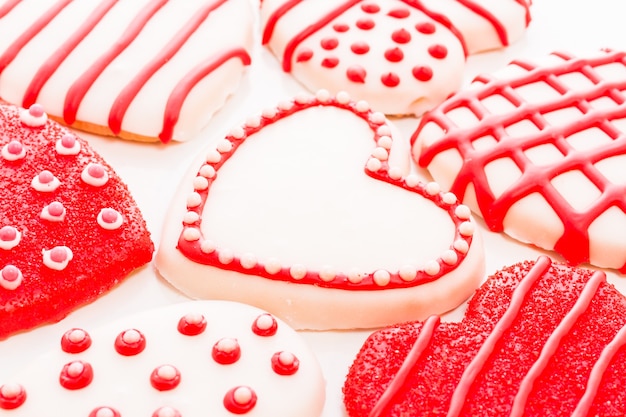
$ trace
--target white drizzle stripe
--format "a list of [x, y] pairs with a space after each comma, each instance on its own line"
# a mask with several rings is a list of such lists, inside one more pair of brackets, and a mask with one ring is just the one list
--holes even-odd
[[618, 332], [613, 339], [602, 351], [598, 359], [592, 368], [584, 393], [572, 414], [571, 417], [583, 417], [587, 416], [590, 409], [595, 398], [604, 374], [610, 363], [621, 347], [626, 346], [626, 324]]
[[510, 417], [517, 417], [523, 416], [528, 397], [532, 391], [535, 382], [549, 363], [551, 357], [553, 357], [559, 346], [562, 338], [566, 336], [581, 315], [586, 311], [595, 295], [599, 286], [606, 281], [606, 275], [600, 271], [596, 271], [585, 285], [579, 297], [572, 308], [557, 326], [547, 340], [543, 347], [539, 356], [523, 379], [513, 402]]
[[513, 292], [511, 299], [506, 311], [497, 323], [474, 357], [465, 369], [457, 386], [453, 393], [447, 415], [447, 417], [452, 417], [459, 416], [461, 412], [470, 388], [474, 381], [481, 371], [485, 362], [492, 353], [496, 345], [506, 330], [511, 326], [518, 316], [518, 313], [532, 287], [545, 273], [551, 267], [551, 260], [547, 257], [541, 255], [525, 277], [520, 282]]
[[434, 333], [440, 322], [440, 316], [433, 315], [426, 319], [415, 342], [396, 375], [392, 379], [387, 387], [367, 417], [377, 417], [381, 416], [395, 395], [404, 384], [407, 378], [422, 355], [424, 351], [429, 345], [432, 339]]

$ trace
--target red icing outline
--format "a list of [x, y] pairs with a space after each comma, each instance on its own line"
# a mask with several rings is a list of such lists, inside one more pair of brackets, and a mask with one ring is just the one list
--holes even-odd
[[[426, 168], [436, 155], [450, 149], [457, 149], [464, 162], [450, 189], [463, 202], [467, 186], [474, 185], [478, 206], [490, 230], [502, 233], [504, 218], [513, 204], [528, 195], [537, 192], [548, 202], [563, 224], [564, 232], [553, 247], [571, 264], [588, 263], [590, 246], [588, 228], [595, 219], [608, 208], [614, 206], [626, 212], [626, 184], [613, 184], [597, 172], [592, 163], [613, 155], [626, 153], [626, 136], [611, 125], [611, 120], [626, 117], [626, 106], [622, 104], [606, 110], [592, 108], [588, 100], [604, 96], [612, 97], [619, 104], [626, 100], [621, 92], [626, 88], [626, 81], [605, 81], [594, 71], [595, 67], [611, 63], [626, 65], [626, 53], [607, 51], [605, 55], [592, 58], [577, 58], [561, 53], [554, 53], [565, 61], [545, 68], [537, 67], [528, 62], [517, 60], [512, 63], [528, 71], [512, 79], [498, 80], [486, 75], [474, 79], [485, 84], [479, 89], [460, 92], [424, 116], [411, 139], [413, 147], [422, 129], [427, 123], [434, 123], [445, 132], [445, 136], [421, 152], [417, 164]], [[551, 185], [551, 178], [572, 170], [580, 171], [602, 192], [601, 196], [584, 211], [574, 210]], [[509, 187], [498, 199], [491, 194], [484, 168], [488, 163], [499, 158], [510, 158], [524, 174], [513, 187]], [[590, 150], [578, 151], [568, 144], [566, 137], [592, 127], [599, 128], [615, 141], [611, 144]], [[520, 149], [551, 143], [566, 156], [558, 163], [535, 169]], [[542, 81], [561, 93], [558, 98], [534, 104], [527, 103], [514, 91], [517, 87]], [[459, 129], [446, 117], [446, 113], [460, 107], [468, 108], [480, 121], [488, 118], [488, 128], [482, 124], [469, 128]], [[549, 126], [542, 114], [568, 107], [576, 108], [584, 114], [576, 121], [564, 126]], [[523, 120], [528, 120], [536, 125], [540, 132], [514, 141], [501, 141], [505, 127]], [[501, 115], [489, 114], [479, 101], [494, 95], [501, 95], [520, 110]], [[596, 85], [581, 92], [569, 91], [566, 85], [558, 80], [559, 75], [573, 72], [582, 74]], [[475, 151], [470, 143], [486, 134], [492, 135], [498, 142], [496, 146], [488, 150]], [[626, 264], [619, 271], [626, 274]]]
[[[390, 272], [390, 282], [384, 286], [376, 284], [374, 280], [374, 271], [368, 272], [359, 283], [351, 283], [346, 273], [339, 272], [333, 280], [328, 282], [320, 278], [319, 271], [308, 270], [305, 276], [297, 280], [293, 279], [290, 274], [290, 266], [284, 266], [275, 274], [268, 273], [260, 262], [250, 269], [242, 267], [240, 259], [236, 257], [227, 264], [220, 262], [217, 250], [210, 253], [205, 253], [201, 251], [202, 233], [199, 229], [202, 221], [202, 212], [207, 201], [212, 182], [216, 180], [217, 176], [208, 179], [208, 186], [203, 190], [197, 190], [201, 200], [200, 204], [192, 208], [187, 206], [188, 211], [196, 211], [199, 220], [192, 224], [183, 224], [177, 247], [184, 256], [195, 262], [252, 276], [257, 276], [274, 280], [312, 285], [328, 288], [336, 288], [358, 290], [374, 290], [411, 287], [434, 281], [455, 269], [463, 262], [466, 254], [455, 250], [458, 258], [454, 265], [447, 265], [441, 258], [437, 260], [440, 267], [439, 273], [432, 275], [418, 269], [416, 278], [408, 282], [402, 279], [398, 271]], [[238, 148], [245, 140], [265, 127], [300, 111], [320, 106], [329, 106], [348, 111], [367, 122], [373, 133], [373, 144], [377, 143], [380, 136], [376, 131], [386, 123], [372, 121], [373, 111], [357, 111], [355, 102], [340, 103], [334, 97], [322, 102], [314, 97], [304, 102], [294, 102], [288, 110], [278, 108], [273, 118], [261, 117], [257, 127], [243, 126], [244, 135], [241, 139], [230, 135], [225, 138], [232, 144], [230, 151], [223, 152], [219, 162], [207, 163], [217, 174], [221, 166], [233, 156]], [[420, 182], [415, 186], [409, 186], [403, 178], [395, 179], [390, 177], [388, 171], [389, 167], [387, 161], [381, 161], [381, 167], [376, 173], [364, 168], [365, 175], [417, 194], [429, 200], [448, 213], [455, 227], [455, 235], [450, 245], [450, 249], [454, 250], [453, 246], [455, 241], [464, 240], [471, 249], [472, 237], [462, 235], [459, 230], [460, 225], [468, 220], [459, 218], [454, 212], [460, 203], [448, 204], [443, 201], [443, 192], [431, 196], [426, 190], [426, 184]], [[200, 239], [192, 241], [185, 240], [184, 233], [188, 227], [200, 231]], [[202, 176], [198, 170], [198, 176]]]

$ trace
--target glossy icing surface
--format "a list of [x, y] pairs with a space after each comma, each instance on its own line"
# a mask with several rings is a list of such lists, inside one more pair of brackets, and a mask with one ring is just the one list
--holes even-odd
[[183, 141], [190, 139], [203, 127], [238, 85], [244, 69], [250, 62], [253, 17], [250, 3], [245, 0], [196, 0], [84, 1], [30, 1], [0, 3], [0, 97], [7, 101], [27, 107], [36, 102], [43, 104], [49, 113], [65, 123], [104, 133], [142, 140]]
[[334, 93], [344, 90], [356, 98], [366, 100], [379, 111], [395, 115], [422, 113], [441, 101], [460, 86], [466, 56], [481, 51], [504, 47], [519, 38], [530, 21], [529, 7], [524, 0], [492, 1], [460, 1], [456, 0], [415, 2], [398, 0], [370, 1], [355, 0], [338, 2], [327, 0], [312, 2], [297, 0], [264, 0], [261, 5], [263, 32], [263, 41], [281, 61], [283, 70], [291, 73], [311, 91], [324, 87]]
[[413, 153], [419, 164], [429, 169], [435, 179], [443, 184], [485, 219], [492, 231], [503, 231], [516, 238], [558, 252], [574, 264], [589, 262], [595, 265], [626, 270], [626, 243], [617, 237], [626, 226], [625, 176], [622, 167], [626, 152], [626, 115], [622, 105], [626, 74], [623, 52], [613, 51], [579, 58], [566, 54], [554, 53], [544, 65], [521, 59], [513, 62], [504, 72], [477, 77], [472, 87], [452, 98], [424, 117], [412, 139], [414, 147]]
[[[0, 412], [14, 406], [10, 416], [28, 416], [45, 414], [53, 417], [118, 416], [231, 416], [238, 413], [247, 416], [288, 416], [319, 417], [324, 404], [324, 382], [318, 361], [302, 338], [284, 323], [261, 310], [233, 302], [219, 301], [198, 301], [177, 304], [131, 316], [95, 329], [70, 329], [61, 338], [57, 349], [44, 355], [0, 388]], [[232, 342], [239, 353], [229, 361], [220, 361], [210, 352], [226, 348]], [[204, 323], [204, 328], [192, 334], [181, 332], [181, 322], [196, 322], [196, 318]], [[267, 321], [268, 317], [273, 324], [274, 332], [263, 334], [257, 331], [258, 323]]]
[[[482, 273], [481, 244], [468, 208], [457, 204], [454, 195], [442, 193], [437, 185], [423, 183], [407, 173], [408, 152], [382, 114], [374, 112], [363, 102], [353, 103], [345, 93], [333, 98], [323, 91], [316, 96], [303, 95], [264, 112], [262, 116], [249, 118], [245, 126], [235, 129], [204, 156], [181, 190], [194, 190], [176, 197], [172, 206], [174, 215], [166, 220], [167, 234], [157, 257], [157, 267], [170, 282], [193, 297], [222, 297], [248, 301], [295, 323], [295, 327], [332, 328], [370, 327], [391, 319], [419, 315], [437, 308], [441, 312], [454, 307], [459, 298], [468, 296]], [[386, 296], [399, 301], [386, 318], [373, 314], [374, 306], [384, 302]], [[444, 286], [449, 280], [457, 294], [436, 305], [427, 297], [449, 293]], [[239, 281], [268, 288], [264, 294], [280, 291], [274, 296], [257, 297], [252, 289], [235, 283]], [[318, 318], [316, 302], [328, 307], [326, 316]], [[207, 270], [222, 280], [205, 280]], [[239, 174], [243, 171], [254, 172], [254, 176]], [[417, 292], [424, 295], [409, 301]], [[397, 230], [404, 230], [402, 238], [397, 236]], [[352, 301], [362, 299], [360, 308]], [[232, 290], [222, 284], [231, 282]], [[324, 300], [325, 289], [330, 295]]]

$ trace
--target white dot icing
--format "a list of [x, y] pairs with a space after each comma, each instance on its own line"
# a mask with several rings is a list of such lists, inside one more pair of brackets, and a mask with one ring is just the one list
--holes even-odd
[[[86, 183], [93, 186], [98, 187], [104, 186], [108, 181], [109, 177], [107, 171], [101, 164], [93, 163], [89, 163], [83, 170], [81, 174], [81, 179]], [[97, 172], [100, 176], [92, 175]]]
[[336, 93], [336, 99], [338, 103], [343, 104], [347, 104], [349, 103], [351, 99], [349, 94], [347, 92], [343, 91]]
[[458, 259], [458, 256], [456, 252], [452, 250], [448, 250], [443, 253], [442, 258], [442, 259], [445, 263], [449, 265], [453, 265], [457, 263]]
[[216, 250], [216, 245], [213, 241], [209, 240], [204, 240], [203, 242], [202, 240], [200, 247], [202, 252], [207, 254], [212, 253]]
[[308, 103], [310, 99], [310, 95], [309, 94], [304, 92], [301, 92], [297, 94], [294, 99], [296, 103], [300, 104], [304, 104]]
[[193, 192], [188, 196], [187, 201], [187, 206], [191, 208], [196, 207], [197, 207], [202, 203], [202, 199], [199, 193], [195, 192]]
[[32, 127], [41, 127], [47, 123], [48, 118], [47, 114], [43, 111], [43, 107], [38, 104], [34, 104], [28, 109], [22, 109], [20, 112], [20, 121], [27, 126]]
[[427, 193], [432, 196], [436, 195], [441, 192], [441, 188], [439, 184], [435, 182], [429, 182], [428, 184], [427, 182], [426, 189], [425, 187]]
[[6, 265], [0, 272], [0, 287], [9, 290], [13, 290], [17, 289], [20, 285], [22, 281], [23, 277], [22, 272], [16, 267], [12, 265]]
[[80, 152], [81, 148], [80, 142], [72, 135], [68, 133], [61, 138], [56, 141], [55, 145], [55, 149], [58, 154], [63, 155], [76, 155]]
[[262, 111], [262, 116], [265, 118], [269, 119], [273, 119], [277, 114], [277, 109], [273, 107], [269, 108], [267, 108]]
[[236, 403], [243, 405], [247, 404], [251, 401], [252, 397], [252, 391], [247, 387], [237, 387], [233, 394], [233, 398]]
[[377, 135], [381, 136], [387, 136], [391, 141], [391, 129], [389, 125], [385, 124], [379, 126], [376, 131]]
[[369, 171], [374, 172], [375, 172], [379, 171], [382, 167], [382, 162], [378, 159], [373, 157], [368, 159], [367, 164], [366, 166]]
[[26, 156], [26, 149], [19, 141], [14, 140], [4, 145], [1, 151], [2, 158], [8, 161], [14, 161], [22, 159]]
[[316, 92], [316, 96], [315, 94], [317, 100], [322, 103], [328, 102], [330, 98], [330, 94], [328, 90], [322, 89], [321, 89]]
[[388, 174], [391, 179], [398, 180], [402, 178], [402, 170], [398, 167], [397, 167], [393, 166], [395, 167], [390, 167], [388, 171]]
[[[54, 248], [49, 250], [42, 250], [43, 258], [43, 262], [45, 266], [51, 269], [60, 271], [65, 269], [70, 261], [72, 260], [73, 256], [71, 249], [65, 246], [58, 246]], [[64, 259], [58, 261], [54, 259], [55, 253], [62, 253], [62, 250], [65, 254]]]
[[[245, 131], [241, 126], [237, 126], [235, 127], [230, 130], [229, 135], [237, 139], [243, 139], [245, 136]], [[269, 116], [267, 117], [271, 117], [273, 116]]]
[[277, 108], [284, 111], [288, 111], [293, 108], [293, 102], [289, 101], [282, 101], [278, 104]]
[[375, 124], [381, 124], [385, 123], [386, 119], [384, 114], [380, 112], [372, 112], [370, 116], [370, 121]]
[[201, 176], [198, 176], [194, 178], [193, 182], [193, 186], [195, 190], [202, 191], [207, 189], [209, 185], [208, 181], [205, 177]]
[[211, 179], [215, 177], [216, 173], [215, 168], [210, 165], [206, 164], [201, 167], [201, 168], [199, 172], [203, 177]]
[[363, 274], [359, 271], [355, 269], [353, 269], [348, 272], [347, 277], [350, 282], [354, 284], [358, 284], [362, 282], [363, 278]]
[[384, 148], [379, 146], [380, 147], [377, 147], [373, 150], [371, 155], [375, 158], [376, 158], [382, 161], [386, 161], [388, 159], [389, 155], [388, 151]]
[[447, 192], [443, 194], [442, 199], [444, 203], [451, 205], [456, 203], [457, 202], [457, 198], [455, 194], [448, 192]]
[[248, 269], [254, 268], [257, 264], [257, 260], [255, 256], [249, 253], [242, 255], [240, 262], [243, 268]]
[[473, 223], [469, 221], [464, 221], [466, 222], [461, 223], [459, 227], [459, 231], [462, 236], [470, 236], [474, 235], [475, 227]]
[[329, 267], [325, 267], [320, 270], [319, 274], [320, 278], [321, 279], [326, 282], [329, 282], [333, 280], [336, 276], [336, 271]]
[[189, 227], [191, 228], [186, 228], [183, 233], [183, 238], [187, 241], [195, 241], [199, 240], [201, 236], [199, 230], [193, 227]]
[[231, 263], [234, 259], [234, 255], [231, 249], [220, 249], [218, 253], [218, 260], [223, 264], [227, 264]]
[[222, 138], [217, 144], [216, 149], [221, 153], [227, 153], [231, 151], [233, 147], [233, 146], [232, 142], [225, 138]]
[[187, 211], [184, 216], [183, 221], [186, 224], [192, 224], [198, 221], [200, 218], [199, 214], [193, 211]]
[[65, 208], [61, 203], [57, 202], [53, 202], [48, 205], [44, 206], [40, 214], [41, 219], [53, 222], [60, 222], [64, 220], [66, 215], [67, 210]]
[[258, 116], [251, 116], [246, 119], [246, 123], [245, 123], [248, 127], [255, 128], [259, 127], [261, 123], [261, 118]]
[[31, 182], [31, 186], [36, 190], [40, 192], [52, 192], [56, 190], [61, 184], [60, 180], [48, 171], [44, 170], [33, 178]]
[[377, 142], [377, 145], [388, 150], [390, 150], [392, 146], [393, 142], [393, 141], [390, 136], [386, 135], [381, 135], [383, 136], [380, 136]]
[[114, 230], [119, 229], [122, 225], [124, 220], [122, 215], [117, 211], [111, 208], [102, 208], [97, 217], [97, 223], [103, 228], [107, 230]]
[[306, 268], [302, 265], [296, 264], [298, 265], [293, 265], [290, 269], [290, 274], [293, 279], [298, 280], [299, 280], [305, 277], [307, 272]]
[[359, 112], [366, 112], [370, 110], [370, 107], [368, 102], [364, 100], [359, 100], [355, 105], [355, 109]]
[[408, 282], [413, 281], [417, 276], [417, 268], [411, 265], [406, 265], [402, 267], [401, 267], [399, 271], [399, 275], [402, 280]]
[[455, 250], [456, 250], [460, 253], [464, 253], [463, 254], [467, 253], [469, 249], [469, 245], [466, 240], [461, 239], [459, 239], [455, 241], [453, 245]]
[[217, 150], [213, 149], [209, 151], [208, 151], [207, 155], [205, 159], [207, 163], [216, 163], [220, 162], [221, 158], [221, 155]]
[[15, 227], [11, 226], [3, 226], [0, 230], [0, 249], [9, 250], [17, 246], [21, 239], [22, 234]]
[[414, 174], [410, 174], [405, 178], [405, 182], [408, 187], [413, 188], [417, 187], [420, 183], [421, 182], [418, 176]]
[[373, 277], [375, 283], [380, 286], [384, 286], [388, 285], [391, 279], [391, 276], [389, 272], [385, 270], [378, 270], [374, 272]]
[[270, 274], [275, 274], [281, 271], [282, 267], [281, 263], [276, 259], [273, 258], [268, 260], [265, 264], [265, 271]]
[[468, 206], [462, 205], [460, 205], [456, 207], [455, 212], [456, 216], [461, 219], [463, 220], [467, 220], [469, 219], [471, 215], [471, 211]]
[[424, 269], [427, 274], [430, 275], [435, 275], [439, 273], [441, 268], [440, 264], [436, 261], [432, 260], [428, 261]]

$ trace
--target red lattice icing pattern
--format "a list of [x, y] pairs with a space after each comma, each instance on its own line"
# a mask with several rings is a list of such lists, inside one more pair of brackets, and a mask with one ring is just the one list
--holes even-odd
[[570, 415], [579, 417], [590, 415], [619, 416], [625, 413], [623, 391], [619, 388], [624, 382], [623, 362], [626, 342], [626, 299], [607, 282], [604, 273], [566, 267], [541, 256], [535, 263], [528, 262], [507, 268], [491, 277], [475, 294], [461, 323], [440, 323], [436, 316], [422, 323], [404, 324], [377, 332], [367, 340], [349, 373], [344, 390], [348, 412], [351, 417], [401, 416], [411, 408], [410, 415], [457, 416], [474, 416]]
[[[418, 161], [420, 166], [428, 167], [437, 155], [451, 149], [457, 150], [464, 162], [450, 189], [463, 202], [468, 185], [474, 186], [479, 210], [491, 230], [502, 232], [505, 217], [513, 204], [532, 193], [540, 193], [552, 208], [564, 226], [564, 232], [553, 247], [574, 265], [590, 261], [589, 227], [604, 211], [614, 207], [626, 213], [626, 182], [617, 182], [606, 177], [595, 165], [613, 156], [626, 154], [626, 135], [614, 122], [626, 117], [625, 95], [626, 85], [626, 54], [622, 52], [608, 51], [594, 58], [577, 58], [564, 54], [553, 54], [563, 59], [560, 64], [543, 67], [537, 67], [523, 59], [512, 62], [524, 72], [512, 78], [499, 79], [486, 75], [476, 77], [476, 82], [484, 85], [476, 89], [459, 93], [425, 116], [412, 139], [414, 147], [424, 127], [434, 123], [444, 132], [444, 136], [422, 150]], [[573, 171], [584, 175], [599, 192], [597, 198], [583, 209], [573, 207], [553, 185], [554, 177]], [[488, 163], [507, 157], [523, 172], [520, 178], [496, 198], [491, 190], [485, 168]], [[538, 166], [528, 157], [527, 151], [545, 145], [552, 145], [562, 155], [554, 161]], [[569, 138], [590, 129], [599, 132], [605, 141], [597, 140], [591, 149], [575, 149]], [[553, 92], [532, 102], [524, 99], [521, 89], [534, 83], [542, 83]], [[483, 104], [484, 100], [498, 96], [508, 101], [513, 110], [495, 115]], [[477, 121], [470, 126], [457, 127], [449, 114], [460, 108], [468, 109]], [[546, 115], [564, 109], [575, 109], [577, 116], [560, 123], [551, 123]], [[536, 128], [511, 139], [507, 132], [507, 127], [526, 120]], [[608, 65], [623, 67], [620, 79], [604, 79], [602, 68]], [[490, 147], [474, 148], [474, 141], [488, 135], [496, 139]], [[574, 90], [565, 79], [573, 73], [585, 80]], [[611, 104], [600, 108], [591, 102], [606, 97]], [[626, 265], [622, 265], [619, 270], [626, 273]]]
[[[329, 288], [338, 288], [352, 290], [378, 290], [384, 288], [402, 288], [411, 287], [436, 280], [458, 267], [462, 262], [471, 245], [474, 226], [465, 207], [458, 204], [455, 196], [449, 193], [441, 193], [435, 184], [426, 184], [412, 177], [402, 178], [392, 174], [386, 157], [391, 146], [388, 126], [383, 115], [360, 107], [359, 103], [319, 94], [322, 99], [315, 97], [303, 97], [278, 108], [271, 114], [265, 115], [227, 136], [214, 158], [206, 157], [207, 161], [198, 171], [194, 191], [188, 202], [186, 219], [193, 219], [183, 221], [183, 227], [178, 240], [178, 248], [183, 255], [195, 262], [241, 273], [252, 276], [259, 276], [270, 279]], [[356, 279], [346, 271], [340, 271], [329, 277], [324, 271], [300, 270], [293, 265], [269, 265], [259, 261], [251, 265], [235, 254], [213, 247], [210, 237], [205, 237], [201, 230], [202, 216], [205, 205], [210, 204], [211, 183], [218, 180], [220, 167], [236, 154], [237, 149], [247, 139], [267, 126], [296, 113], [319, 106], [333, 107], [348, 111], [367, 122], [372, 132], [373, 145], [387, 146], [383, 159], [377, 159], [375, 152], [365, 165], [364, 174], [393, 186], [399, 187], [428, 199], [447, 212], [455, 227], [455, 233], [447, 253], [432, 261], [431, 268], [415, 270], [409, 278], [400, 271], [388, 271], [381, 269], [364, 273]]]

